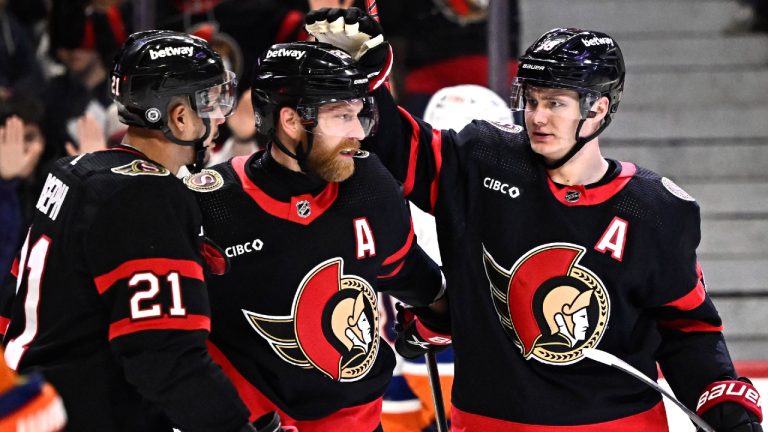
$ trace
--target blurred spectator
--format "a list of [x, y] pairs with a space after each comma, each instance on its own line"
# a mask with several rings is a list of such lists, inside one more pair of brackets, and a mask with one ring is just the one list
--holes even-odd
[[36, 48], [31, 34], [6, 7], [6, 0], [0, 0], [0, 97], [6, 97], [15, 92], [33, 95], [42, 93], [39, 89], [43, 88], [44, 79], [42, 71], [36, 57]]
[[[425, 0], [412, 2], [387, 2], [379, 5], [381, 21], [388, 39], [393, 45], [396, 57], [403, 70], [396, 70], [396, 88], [400, 104], [415, 115], [420, 116], [432, 95], [441, 88], [462, 84], [488, 85], [487, 32], [487, 16], [488, 0]], [[509, 0], [509, 67], [510, 81], [516, 74], [516, 69], [519, 40], [518, 0]]]
[[211, 166], [228, 160], [236, 156], [240, 156], [249, 155], [265, 147], [258, 144], [256, 137], [255, 117], [251, 102], [251, 93], [249, 88], [241, 95], [236, 108], [232, 115], [226, 119], [226, 123], [231, 133], [230, 137], [226, 140], [222, 146], [215, 148], [212, 152], [206, 165]]
[[6, 0], [7, 4], [7, 10], [13, 14], [28, 31], [30, 31], [34, 41], [34, 46], [37, 47], [40, 41], [41, 36], [45, 33], [47, 26], [47, 21], [50, 10], [50, 0]]
[[43, 119], [42, 106], [30, 97], [17, 95], [0, 103], [0, 155], [0, 283], [7, 276], [21, 240], [21, 234], [29, 218], [31, 203], [30, 180], [45, 146], [45, 140], [40, 128]]
[[157, 28], [191, 32], [199, 29], [200, 23], [207, 23], [215, 28], [219, 38], [226, 39], [242, 54], [241, 70], [238, 74], [240, 92], [250, 87], [250, 74], [255, 58], [272, 44], [280, 42], [287, 42], [306, 39], [306, 35], [303, 30], [303, 18], [308, 8], [306, 0], [157, 0]]
[[78, 120], [88, 112], [99, 124], [106, 140], [111, 131], [107, 130], [108, 125], [116, 123], [110, 108], [112, 103], [109, 92], [108, 72], [114, 53], [131, 32], [130, 23], [132, 16], [130, 3], [111, 2], [106, 0], [89, 2], [84, 0], [54, 0], [50, 20], [50, 50], [52, 55], [65, 66], [66, 71], [63, 75], [52, 78], [46, 93], [46, 135], [56, 155], [45, 154], [46, 161], [64, 155], [65, 143], [70, 141], [79, 146]]
[[[419, 432], [432, 425], [435, 420], [435, 413], [426, 366], [423, 358], [411, 360], [405, 359], [396, 353], [397, 363], [390, 385], [384, 397], [382, 423], [385, 432]], [[473, 120], [477, 119], [506, 124], [512, 124], [511, 111], [505, 101], [488, 88], [476, 85], [468, 84], [444, 88], [436, 92], [429, 101], [424, 114], [424, 120], [428, 122], [436, 129], [453, 129], [458, 131]], [[434, 217], [410, 203], [414, 231], [419, 245], [438, 265], [442, 264], [439, 248]], [[436, 353], [446, 416], [450, 417], [450, 400], [453, 381], [453, 348]], [[385, 294], [380, 294], [382, 334], [391, 344], [394, 340], [395, 334], [392, 328], [395, 316], [393, 298]]]

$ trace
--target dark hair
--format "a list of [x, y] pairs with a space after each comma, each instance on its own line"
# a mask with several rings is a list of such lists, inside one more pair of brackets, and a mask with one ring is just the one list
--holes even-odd
[[12, 116], [18, 116], [26, 124], [34, 124], [41, 128], [43, 127], [44, 117], [44, 107], [41, 101], [36, 98], [29, 95], [21, 94], [15, 94], [7, 98], [0, 99], [0, 123], [4, 124], [7, 119]]

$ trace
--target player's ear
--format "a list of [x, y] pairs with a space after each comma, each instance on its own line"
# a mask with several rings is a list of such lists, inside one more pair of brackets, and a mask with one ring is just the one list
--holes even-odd
[[190, 115], [192, 111], [188, 105], [180, 98], [173, 98], [169, 104], [168, 109], [168, 117], [167, 124], [176, 137], [180, 137], [184, 136], [185, 132], [189, 133], [189, 130], [193, 127], [191, 123], [192, 119]]
[[301, 123], [298, 113], [295, 109], [288, 107], [284, 107], [279, 110], [279, 125], [285, 134], [295, 141], [299, 141], [303, 132], [303, 126]]
[[609, 104], [609, 99], [604, 96], [597, 100], [598, 101], [594, 103], [591, 109], [595, 114], [592, 118], [599, 122], [604, 119], [608, 112]]

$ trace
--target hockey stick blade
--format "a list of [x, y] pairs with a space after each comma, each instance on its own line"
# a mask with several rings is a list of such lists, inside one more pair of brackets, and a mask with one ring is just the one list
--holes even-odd
[[666, 397], [675, 404], [700, 428], [705, 432], [716, 432], [710, 425], [695, 413], [686, 407], [670, 393], [660, 386], [654, 381], [632, 366], [610, 353], [594, 348], [583, 348], [582, 352], [584, 356], [599, 363], [616, 368], [630, 375], [643, 382]]

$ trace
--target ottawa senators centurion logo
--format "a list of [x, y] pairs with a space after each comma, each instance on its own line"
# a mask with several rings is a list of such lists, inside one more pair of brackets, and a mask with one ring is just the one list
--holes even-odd
[[610, 302], [604, 284], [594, 273], [578, 264], [585, 251], [584, 247], [566, 243], [553, 243], [540, 246], [527, 252], [508, 270], [501, 267], [484, 248], [484, 263], [494, 305], [505, 331], [512, 336], [526, 359], [533, 358], [546, 364], [565, 365], [575, 363], [583, 358], [582, 349], [595, 347], [603, 336], [610, 313]]
[[357, 276], [343, 274], [343, 258], [335, 258], [324, 261], [306, 274], [294, 298], [291, 315], [283, 316], [271, 316], [243, 310], [245, 317], [256, 332], [268, 342], [275, 353], [286, 362], [307, 369], [316, 369], [333, 380], [344, 382], [356, 381], [365, 376], [375, 361], [380, 342], [378, 320], [377, 297], [369, 282]]

